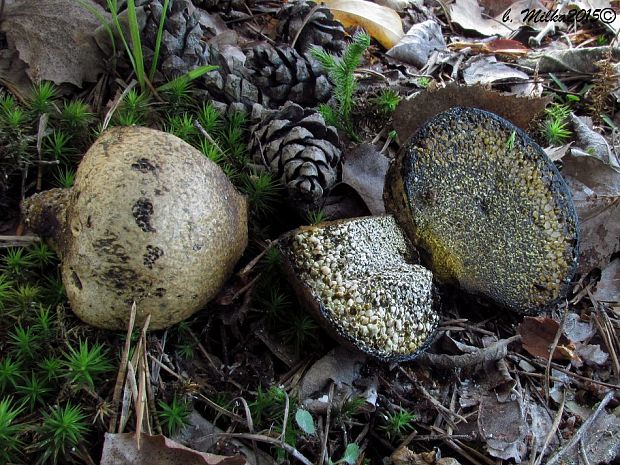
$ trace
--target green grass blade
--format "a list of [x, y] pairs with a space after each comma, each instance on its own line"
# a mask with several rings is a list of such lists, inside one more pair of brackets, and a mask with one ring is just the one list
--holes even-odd
[[112, 19], [117, 32], [120, 37], [133, 68], [136, 69], [136, 64], [131, 50], [125, 38], [124, 32], [119, 20], [118, 15], [118, 7], [117, 0], [107, 0], [107, 5], [112, 15]]
[[159, 92], [168, 90], [175, 86], [178, 81], [183, 81], [190, 82], [202, 76], [208, 72], [213, 71], [219, 67], [212, 65], [203, 65], [188, 72], [160, 86], [155, 89]]
[[139, 27], [137, 17], [135, 4], [135, 0], [128, 0], [127, 4], [128, 22], [131, 41], [132, 53], [134, 59], [132, 64], [138, 81], [143, 91], [146, 88], [146, 79]]
[[163, 7], [155, 43], [155, 48], [149, 73], [149, 80], [152, 81], [154, 77], [157, 68], [158, 58], [159, 58], [161, 42], [163, 34], [163, 28], [165, 23], [169, 2], [169, 0], [164, 0]]

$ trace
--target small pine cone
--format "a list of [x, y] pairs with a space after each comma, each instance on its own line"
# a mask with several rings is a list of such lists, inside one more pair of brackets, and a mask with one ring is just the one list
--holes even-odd
[[291, 44], [299, 32], [294, 48], [300, 53], [306, 53], [313, 45], [320, 46], [329, 53], [340, 55], [346, 46], [345, 37], [345, 31], [341, 23], [333, 19], [331, 11], [324, 6], [318, 7], [306, 22], [307, 17], [316, 5], [313, 1], [302, 1], [290, 3], [282, 7], [278, 16], [279, 22], [277, 30], [279, 42]]
[[337, 169], [341, 154], [337, 130], [332, 126], [327, 126], [323, 118], [316, 110], [303, 108], [296, 104], [290, 102], [279, 110], [268, 113], [253, 129], [249, 148], [255, 163], [265, 165], [286, 187], [292, 200], [300, 200], [307, 204], [317, 204], [325, 193], [336, 181]]
[[248, 71], [247, 77], [265, 94], [269, 97], [272, 105], [281, 105], [289, 101], [305, 106], [315, 106], [319, 103], [329, 100], [332, 87], [319, 63], [307, 54], [302, 55], [288, 45], [273, 46], [267, 43], [262, 43], [255, 46], [246, 52], [247, 59], [245, 65]]

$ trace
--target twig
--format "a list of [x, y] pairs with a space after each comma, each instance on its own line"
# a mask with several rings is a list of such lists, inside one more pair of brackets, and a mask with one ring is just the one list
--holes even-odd
[[256, 256], [241, 270], [237, 274], [237, 276], [242, 277], [248, 274], [256, 265], [265, 254], [279, 242], [280, 238], [279, 238], [272, 241], [268, 241], [267, 246]]
[[42, 142], [44, 133], [49, 119], [49, 113], [45, 113], [40, 116], [38, 124], [37, 137], [36, 147], [37, 151], [39, 164], [38, 165], [37, 172], [36, 191], [40, 191], [42, 187], [43, 170], [42, 166]]
[[282, 430], [280, 436], [281, 439], [284, 443], [286, 436], [286, 431], [288, 420], [290, 405], [290, 400], [288, 394], [283, 389], [283, 392], [285, 396], [285, 405], [283, 421]]
[[[198, 396], [211, 408], [224, 415], [228, 416], [232, 420], [238, 423], [243, 424], [253, 433], [253, 424], [250, 424], [240, 416], [220, 406], [201, 393], [198, 393]], [[251, 416], [247, 419], [251, 421]]]
[[113, 433], [119, 432], [116, 429], [118, 417], [118, 409], [123, 388], [126, 373], [132, 334], [135, 322], [136, 310], [136, 302], [134, 301], [131, 308], [129, 321], [127, 329], [125, 345], [122, 354], [113, 395], [112, 403], [113, 413], [108, 428], [108, 432]]
[[5, 248], [17, 246], [21, 246], [33, 244], [41, 241], [41, 238], [38, 236], [26, 236], [8, 235], [6, 236], [0, 236], [0, 248]]
[[549, 398], [550, 382], [549, 378], [550, 376], [552, 359], [564, 329], [565, 322], [568, 314], [568, 303], [566, 303], [562, 317], [558, 328], [555, 335], [554, 340], [551, 346], [549, 351], [549, 355], [545, 369], [544, 390], [545, 394], [545, 398], [547, 402]]
[[290, 48], [295, 48], [296, 43], [301, 33], [311, 18], [314, 14], [321, 6], [320, 4], [316, 4], [308, 13], [304, 18], [301, 24], [301, 26], [297, 32], [290, 45], [292, 47]]
[[222, 432], [220, 433], [216, 433], [212, 435], [208, 435], [204, 437], [205, 439], [211, 436], [225, 436], [234, 438], [245, 439], [275, 445], [283, 449], [293, 457], [301, 462], [305, 465], [313, 465], [311, 461], [307, 458], [294, 447], [280, 440], [272, 438], [271, 437], [257, 434], [237, 433], [232, 433]]
[[328, 403], [325, 420], [325, 424], [321, 446], [321, 451], [318, 462], [319, 464], [324, 463], [328, 463], [328, 458], [327, 447], [331, 418], [331, 409], [333, 400], [334, 386], [333, 381], [330, 385], [328, 397]]
[[555, 416], [551, 427], [543, 443], [540, 453], [536, 459], [533, 463], [533, 465], [540, 465], [547, 448], [551, 440], [558, 428], [563, 414], [566, 396], [566, 390], [563, 388], [562, 393], [561, 401], [557, 412]]
[[221, 149], [217, 143], [213, 138], [203, 127], [198, 120], [194, 120], [193, 124], [203, 136], [204, 137], [218, 150], [222, 156], [225, 156], [225, 152]]
[[102, 132], [106, 130], [109, 124], [114, 113], [127, 94], [132, 88], [136, 86], [137, 82], [134, 78], [129, 84], [124, 90], [114, 101], [110, 109], [105, 117], [101, 128]]
[[197, 345], [199, 349], [203, 356], [207, 359], [209, 363], [212, 367], [217, 373], [220, 373], [219, 369], [216, 365], [212, 358], [211, 354], [208, 353], [202, 344], [198, 339], [197, 337], [191, 329], [188, 329], [189, 334]]
[[586, 450], [585, 449], [583, 437], [579, 444], [579, 449], [580, 457], [582, 460], [584, 465], [590, 465], [590, 462], [587, 456]]
[[461, 355], [452, 355], [423, 353], [417, 359], [417, 361], [441, 368], [447, 369], [464, 368], [470, 366], [477, 365], [483, 362], [500, 360], [506, 356], [508, 352], [507, 348], [510, 343], [519, 341], [521, 337], [519, 334], [506, 339], [500, 340], [484, 348], [479, 349], [478, 351]]
[[614, 391], [609, 391], [605, 396], [596, 409], [567, 443], [556, 452], [548, 461], [545, 465], [553, 465], [559, 462], [560, 458], [577, 444], [589, 429], [597, 418], [614, 396]]

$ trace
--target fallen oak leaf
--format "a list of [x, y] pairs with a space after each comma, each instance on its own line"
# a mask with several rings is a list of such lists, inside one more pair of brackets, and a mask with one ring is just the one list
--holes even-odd
[[106, 433], [104, 443], [100, 465], [139, 465], [143, 464], [160, 465], [247, 465], [246, 460], [241, 456], [224, 456], [195, 451], [184, 446], [162, 435], [156, 435], [140, 434], [140, 445], [138, 449], [135, 433], [122, 433], [118, 434]]
[[[5, 33], [9, 46], [17, 50], [20, 59], [28, 65], [26, 72], [32, 82], [51, 81], [57, 84], [68, 83], [81, 87], [84, 81], [94, 82], [99, 74], [104, 71], [103, 65], [106, 58], [96, 44], [94, 38], [94, 32], [101, 24], [94, 14], [75, 0], [18, 0], [6, 6], [0, 25], [0, 31]], [[109, 14], [92, 0], [82, 0], [89, 8], [97, 12], [102, 17], [109, 21]]]
[[[548, 317], [524, 317], [523, 321], [519, 326], [517, 332], [521, 337], [523, 348], [533, 356], [548, 359], [550, 354], [550, 350], [560, 326], [558, 322]], [[572, 360], [578, 358], [575, 352], [575, 345], [563, 334], [562, 334], [553, 353], [552, 360]]]

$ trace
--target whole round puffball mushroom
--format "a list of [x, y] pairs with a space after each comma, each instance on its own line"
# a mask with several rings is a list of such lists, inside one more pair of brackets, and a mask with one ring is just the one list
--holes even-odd
[[48, 239], [61, 258], [62, 277], [72, 310], [85, 322], [101, 328], [120, 330], [126, 329], [133, 301], [137, 303], [137, 326], [151, 314], [150, 329], [162, 329], [181, 321], [202, 308], [215, 296], [232, 272], [247, 245], [247, 200], [235, 189], [221, 169], [193, 147], [171, 134], [143, 127], [120, 127], [108, 130], [98, 138], [85, 155], [77, 171], [74, 187], [70, 189], [55, 189], [35, 195], [24, 201], [22, 208], [27, 223], [33, 231]]

